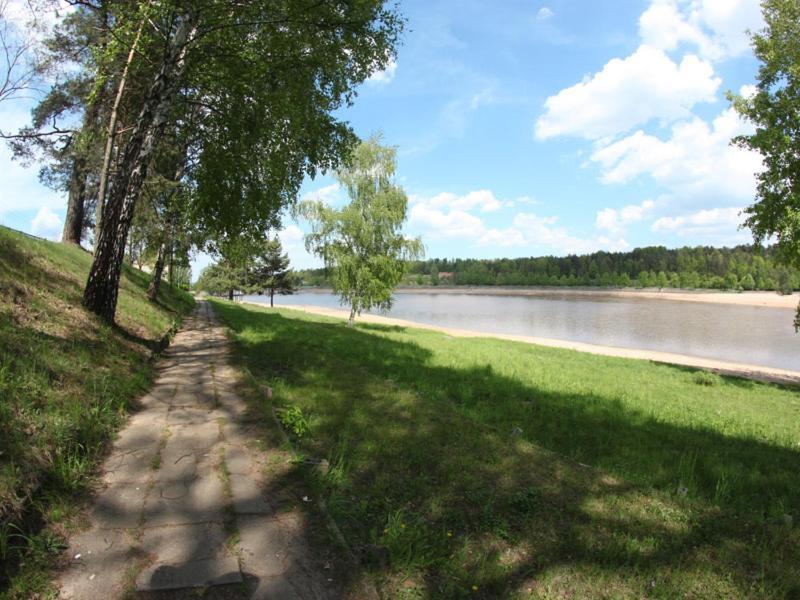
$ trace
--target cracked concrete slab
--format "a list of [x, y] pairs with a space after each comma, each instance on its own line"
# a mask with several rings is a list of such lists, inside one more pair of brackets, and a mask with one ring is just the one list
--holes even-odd
[[145, 527], [207, 522], [212, 521], [220, 522], [224, 521], [227, 499], [223, 485], [216, 473], [207, 473], [205, 476], [187, 480], [167, 482], [154, 482], [143, 509], [143, 519]]
[[186, 598], [189, 589], [220, 585], [220, 596], [228, 599], [230, 584], [238, 584], [236, 597], [318, 599], [341, 597], [314, 559], [307, 536], [309, 525], [298, 512], [278, 513], [290, 504], [280, 473], [266, 470], [268, 463], [257, 446], [260, 424], [245, 421], [246, 405], [237, 393], [237, 373], [227, 362], [230, 351], [224, 329], [218, 326], [209, 303], [201, 303], [187, 320], [157, 369], [155, 385], [138, 403], [142, 408], [119, 434], [103, 467], [103, 486], [97, 490], [89, 513], [90, 529], [72, 536], [59, 580], [61, 598], [80, 599], [137, 597], [140, 592], [147, 598]]
[[148, 489], [148, 483], [116, 483], [108, 485], [97, 494], [90, 515], [91, 522], [101, 529], [125, 529], [139, 527], [142, 508]]
[[92, 528], [72, 538], [67, 551], [69, 566], [61, 580], [61, 598], [79, 600], [83, 598], [101, 598], [121, 592], [124, 586], [124, 570], [132, 555], [130, 543], [131, 538], [129, 533], [122, 530], [107, 530]]

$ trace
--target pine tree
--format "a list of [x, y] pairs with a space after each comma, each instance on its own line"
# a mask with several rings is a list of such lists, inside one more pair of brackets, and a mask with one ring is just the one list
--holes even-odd
[[270, 307], [274, 306], [274, 294], [289, 295], [295, 293], [297, 286], [297, 279], [289, 268], [289, 257], [283, 251], [280, 241], [276, 238], [271, 240], [266, 240], [254, 266], [252, 271], [253, 285], [256, 291], [270, 295]]

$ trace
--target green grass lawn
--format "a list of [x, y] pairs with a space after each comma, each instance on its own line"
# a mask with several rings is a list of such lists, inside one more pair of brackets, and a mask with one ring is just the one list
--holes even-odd
[[33, 239], [0, 226], [0, 597], [31, 598], [47, 586], [48, 570], [61, 547], [64, 529], [75, 515], [106, 444], [130, 408], [132, 401], [149, 387], [152, 371], [150, 357], [168, 331], [193, 304], [191, 296], [164, 284], [158, 304], [148, 302], [145, 293], [150, 275], [125, 266], [117, 311], [118, 326], [107, 325], [80, 307], [81, 299], [92, 256], [80, 248]]
[[363, 324], [351, 330], [338, 321], [287, 310], [258, 309], [214, 300], [215, 308], [234, 333], [238, 362], [252, 374], [257, 384], [273, 388], [273, 401], [301, 454], [330, 462], [328, 472], [311, 476], [349, 543], [361, 553], [386, 598], [506, 598], [617, 597], [800, 598], [800, 391], [645, 361], [628, 360], [498, 340], [454, 338], [430, 331]]

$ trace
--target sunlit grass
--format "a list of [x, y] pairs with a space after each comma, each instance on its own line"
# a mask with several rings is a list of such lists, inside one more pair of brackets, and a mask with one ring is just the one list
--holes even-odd
[[150, 303], [144, 294], [150, 277], [127, 266], [124, 270], [118, 308], [118, 327], [107, 325], [80, 307], [80, 301], [92, 256], [80, 248], [36, 240], [0, 226], [0, 555], [0, 597], [4, 586], [9, 597], [33, 598], [47, 583], [53, 556], [61, 548], [50, 540], [74, 512], [77, 501], [86, 496], [86, 487], [111, 435], [121, 423], [134, 398], [146, 390], [151, 380], [151, 354], [161, 338], [193, 303], [190, 296], [165, 284], [158, 304]]
[[738, 379], [699, 375], [696, 370], [497, 340], [455, 338], [429, 331], [370, 325], [349, 329], [337, 321], [286, 310], [260, 309], [216, 302], [218, 312], [235, 332], [239, 360], [261, 384], [272, 387], [274, 406], [303, 424], [303, 434], [294, 436], [295, 445], [308, 456], [327, 459], [330, 469], [315, 482], [350, 544], [366, 550], [363, 558], [380, 581], [386, 597], [750, 597], [783, 597], [800, 592], [800, 536], [794, 523], [800, 514], [800, 394], [797, 390]]

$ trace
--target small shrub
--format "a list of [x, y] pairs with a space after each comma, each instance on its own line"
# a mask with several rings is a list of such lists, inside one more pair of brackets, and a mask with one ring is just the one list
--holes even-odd
[[694, 374], [693, 379], [694, 383], [705, 386], [714, 386], [723, 382], [720, 376], [714, 373], [706, 371], [699, 371]]
[[380, 545], [388, 549], [391, 564], [393, 568], [411, 570], [424, 568], [435, 563], [437, 558], [444, 554], [448, 539], [444, 533], [437, 536], [421, 516], [400, 509], [389, 513], [382, 533], [379, 538]]
[[291, 406], [278, 412], [278, 416], [283, 426], [299, 438], [305, 437], [310, 431], [310, 427], [308, 419], [299, 407], [295, 406]]
[[49, 472], [50, 479], [56, 488], [70, 493], [75, 493], [86, 485], [88, 476], [92, 468], [92, 462], [82, 445], [78, 444], [70, 448], [60, 448], [55, 452]]

